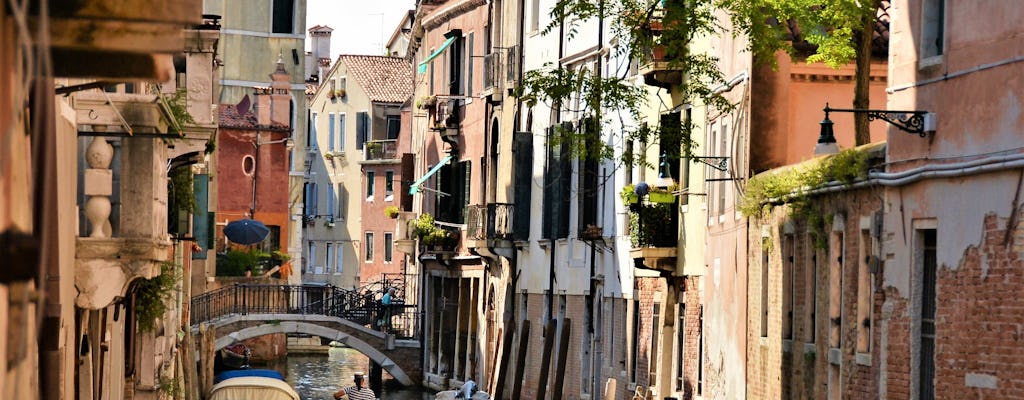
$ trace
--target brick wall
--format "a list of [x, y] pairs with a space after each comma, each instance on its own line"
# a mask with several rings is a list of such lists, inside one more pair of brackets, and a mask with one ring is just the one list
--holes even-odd
[[[809, 226], [807, 218], [791, 216], [788, 207], [777, 207], [763, 219], [753, 219], [753, 226], [767, 225], [767, 245], [762, 240], [762, 229], [751, 229], [749, 240], [751, 247], [748, 257], [749, 272], [748, 289], [747, 394], [752, 399], [802, 399], [827, 398], [829, 386], [830, 351], [829, 334], [833, 322], [829, 315], [829, 305], [833, 301], [830, 291], [832, 264], [839, 263], [840, 254], [833, 254], [827, 242], [841, 232], [844, 244], [841, 265], [840, 311], [839, 390], [844, 398], [871, 398], [876, 396], [878, 389], [877, 353], [878, 329], [872, 329], [871, 352], [858, 357], [868, 366], [857, 363], [858, 315], [857, 311], [861, 252], [861, 218], [871, 218], [882, 208], [877, 189], [860, 189], [812, 199], [812, 213], [824, 219], [817, 228]], [[767, 336], [762, 338], [762, 252], [765, 248], [768, 252], [768, 323]], [[786, 296], [791, 296], [792, 328], [791, 340], [782, 337]], [[872, 290], [868, 304], [871, 317], [881, 313], [882, 296]], [[813, 334], [807, 328], [810, 306], [814, 309]], [[814, 298], [809, 298], [808, 285], [814, 285]], [[826, 241], [815, 243], [815, 236], [824, 235]], [[809, 281], [812, 262], [814, 266], [814, 282]], [[791, 292], [785, 290], [787, 280], [792, 285]], [[874, 282], [877, 276], [869, 275], [869, 282]], [[879, 319], [872, 317], [870, 324]]]

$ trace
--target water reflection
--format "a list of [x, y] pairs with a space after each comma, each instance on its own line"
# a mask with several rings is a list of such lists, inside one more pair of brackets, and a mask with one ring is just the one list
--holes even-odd
[[[303, 400], [333, 400], [333, 393], [345, 386], [352, 386], [352, 376], [357, 370], [368, 374], [370, 362], [368, 358], [356, 350], [348, 348], [335, 348], [331, 347], [327, 355], [289, 355], [284, 363], [278, 363], [269, 367], [283, 372], [289, 384], [293, 386]], [[414, 390], [400, 388], [385, 370], [384, 375], [384, 390], [378, 394], [381, 400], [432, 400], [434, 395], [418, 389]]]

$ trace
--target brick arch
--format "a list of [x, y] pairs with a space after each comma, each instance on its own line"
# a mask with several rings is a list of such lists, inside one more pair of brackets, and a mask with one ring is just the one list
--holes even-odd
[[412, 386], [416, 384], [403, 369], [388, 356], [367, 342], [353, 335], [337, 329], [314, 323], [294, 321], [287, 322], [266, 322], [240, 329], [219, 337], [215, 341], [215, 350], [219, 350], [235, 342], [270, 334], [281, 333], [301, 333], [330, 339], [346, 345], [362, 353], [379, 365], [403, 385]]

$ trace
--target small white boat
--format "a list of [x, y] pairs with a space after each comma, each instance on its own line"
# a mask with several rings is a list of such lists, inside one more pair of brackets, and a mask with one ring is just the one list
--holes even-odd
[[209, 400], [300, 400], [298, 393], [286, 382], [281, 374], [276, 371], [268, 370], [239, 370], [226, 372], [216, 376]]

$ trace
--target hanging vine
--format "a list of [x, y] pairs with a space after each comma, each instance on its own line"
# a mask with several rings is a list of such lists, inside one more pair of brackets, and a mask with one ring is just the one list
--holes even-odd
[[179, 279], [178, 265], [170, 262], [164, 262], [161, 266], [161, 273], [152, 279], [142, 279], [136, 284], [134, 309], [140, 331], [147, 332], [153, 331], [156, 320], [164, 315], [169, 308], [168, 303], [172, 298], [176, 286]]

